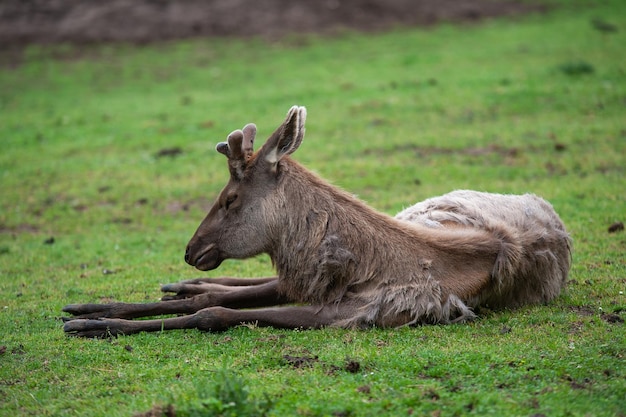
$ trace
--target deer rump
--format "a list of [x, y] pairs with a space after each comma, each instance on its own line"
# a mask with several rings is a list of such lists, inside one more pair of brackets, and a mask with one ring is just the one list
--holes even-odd
[[[306, 108], [293, 106], [286, 119], [256, 153], [253, 148], [257, 127], [251, 124], [233, 132], [215, 148], [227, 157], [230, 179], [190, 241], [185, 252], [185, 261], [200, 270], [216, 269], [225, 258], [244, 259], [262, 253], [269, 253], [278, 276], [263, 278], [201, 278], [161, 286], [166, 294], [159, 303], [70, 304], [63, 309], [71, 317], [65, 317], [64, 331], [70, 335], [92, 337], [187, 328], [218, 331], [244, 323], [282, 328], [361, 327], [464, 322], [475, 318], [474, 308], [487, 307], [492, 309], [513, 308], [528, 304], [545, 303], [557, 297], [566, 284], [570, 263], [571, 241], [562, 222], [550, 204], [535, 195], [505, 195], [463, 190], [426, 200], [404, 210], [394, 218], [374, 210], [353, 196], [319, 178], [290, 157], [303, 141]], [[130, 319], [165, 314], [183, 314], [179, 317], [147, 320]]]

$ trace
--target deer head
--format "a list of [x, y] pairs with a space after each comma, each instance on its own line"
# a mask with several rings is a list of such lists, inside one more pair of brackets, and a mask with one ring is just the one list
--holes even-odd
[[287, 198], [278, 191], [281, 175], [281, 164], [285, 162], [284, 158], [292, 153], [299, 147], [303, 140], [306, 111], [304, 107], [293, 106], [289, 111], [284, 122], [268, 139], [258, 152], [254, 153], [253, 147], [256, 131], [255, 124], [248, 124], [241, 130], [235, 130], [228, 136], [227, 141], [218, 144], [216, 150], [227, 157], [230, 174], [229, 181], [189, 242], [185, 255], [185, 261], [201, 270], [209, 270], [217, 268], [223, 260], [230, 258], [246, 258], [266, 252], [270, 249], [280, 216], [281, 207], [280, 200]]

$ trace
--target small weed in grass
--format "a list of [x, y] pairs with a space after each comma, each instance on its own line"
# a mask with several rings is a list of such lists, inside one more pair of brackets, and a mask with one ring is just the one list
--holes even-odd
[[593, 65], [585, 61], [573, 61], [567, 62], [562, 64], [558, 67], [560, 71], [567, 75], [572, 76], [576, 76], [594, 73], [595, 69], [594, 69]]
[[175, 400], [165, 407], [156, 406], [148, 412], [136, 415], [136, 417], [203, 417], [207, 416], [224, 417], [261, 417], [267, 415], [272, 408], [273, 402], [270, 397], [264, 394], [262, 399], [251, 398], [249, 391], [242, 377], [234, 373], [223, 370], [216, 375], [216, 382], [203, 379], [196, 383], [195, 392], [191, 397]]

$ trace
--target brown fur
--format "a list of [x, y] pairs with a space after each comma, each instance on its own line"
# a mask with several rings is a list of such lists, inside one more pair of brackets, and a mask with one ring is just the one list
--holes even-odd
[[[390, 327], [409, 324], [461, 322], [474, 319], [474, 307], [504, 308], [551, 301], [565, 285], [570, 265], [570, 240], [563, 224], [549, 203], [533, 195], [505, 195], [466, 191], [457, 191], [419, 203], [402, 211], [395, 218], [375, 211], [353, 196], [323, 180], [290, 158], [303, 140], [306, 111], [301, 107], [293, 107], [285, 121], [258, 152], [253, 153], [254, 124], [233, 133], [216, 149], [228, 157], [231, 179], [189, 243], [186, 255], [186, 261], [202, 270], [215, 269], [226, 258], [246, 258], [261, 253], [269, 254], [278, 273], [277, 280], [260, 281], [258, 286], [235, 288], [219, 283], [184, 283], [180, 287], [169, 286], [164, 290], [178, 292], [177, 300], [199, 293], [195, 306], [204, 309], [192, 318], [166, 321], [171, 328], [192, 327], [215, 330], [243, 321], [253, 320], [263, 325], [286, 327], [317, 327], [325, 325], [348, 327], [377, 326]], [[65, 310], [84, 318], [111, 316], [101, 308], [89, 310], [78, 305]], [[315, 308], [299, 307], [236, 311], [216, 306], [239, 308], [298, 302]], [[107, 324], [124, 332], [157, 329], [156, 324], [120, 324], [116, 321]], [[69, 321], [65, 330], [83, 335], [88, 332]], [[167, 312], [188, 307], [169, 304]], [[124, 317], [125, 313], [118, 308], [113, 317]]]

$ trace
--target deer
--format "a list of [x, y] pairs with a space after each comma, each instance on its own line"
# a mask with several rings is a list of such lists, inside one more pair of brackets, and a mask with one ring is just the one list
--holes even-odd
[[[494, 311], [550, 302], [565, 288], [570, 267], [572, 241], [563, 223], [550, 203], [533, 194], [514, 195], [458, 190], [420, 202], [403, 210], [394, 217], [375, 210], [353, 195], [326, 181], [294, 160], [292, 155], [304, 141], [306, 108], [293, 105], [284, 121], [255, 153], [253, 146], [257, 128], [251, 123], [229, 134], [226, 141], [217, 144], [216, 150], [227, 157], [230, 178], [187, 245], [184, 257], [185, 262], [201, 271], [215, 270], [225, 259], [245, 259], [264, 253], [269, 256], [278, 275], [271, 277], [249, 278], [200, 278], [162, 285], [163, 298], [158, 302], [140, 303], [71, 304], [64, 307], [64, 331], [71, 336], [102, 337], [178, 329], [196, 329], [214, 333], [245, 324], [287, 329], [396, 327], [418, 325], [464, 323], [477, 319], [477, 310], [484, 308]], [[173, 314], [167, 318], [133, 319]]]

